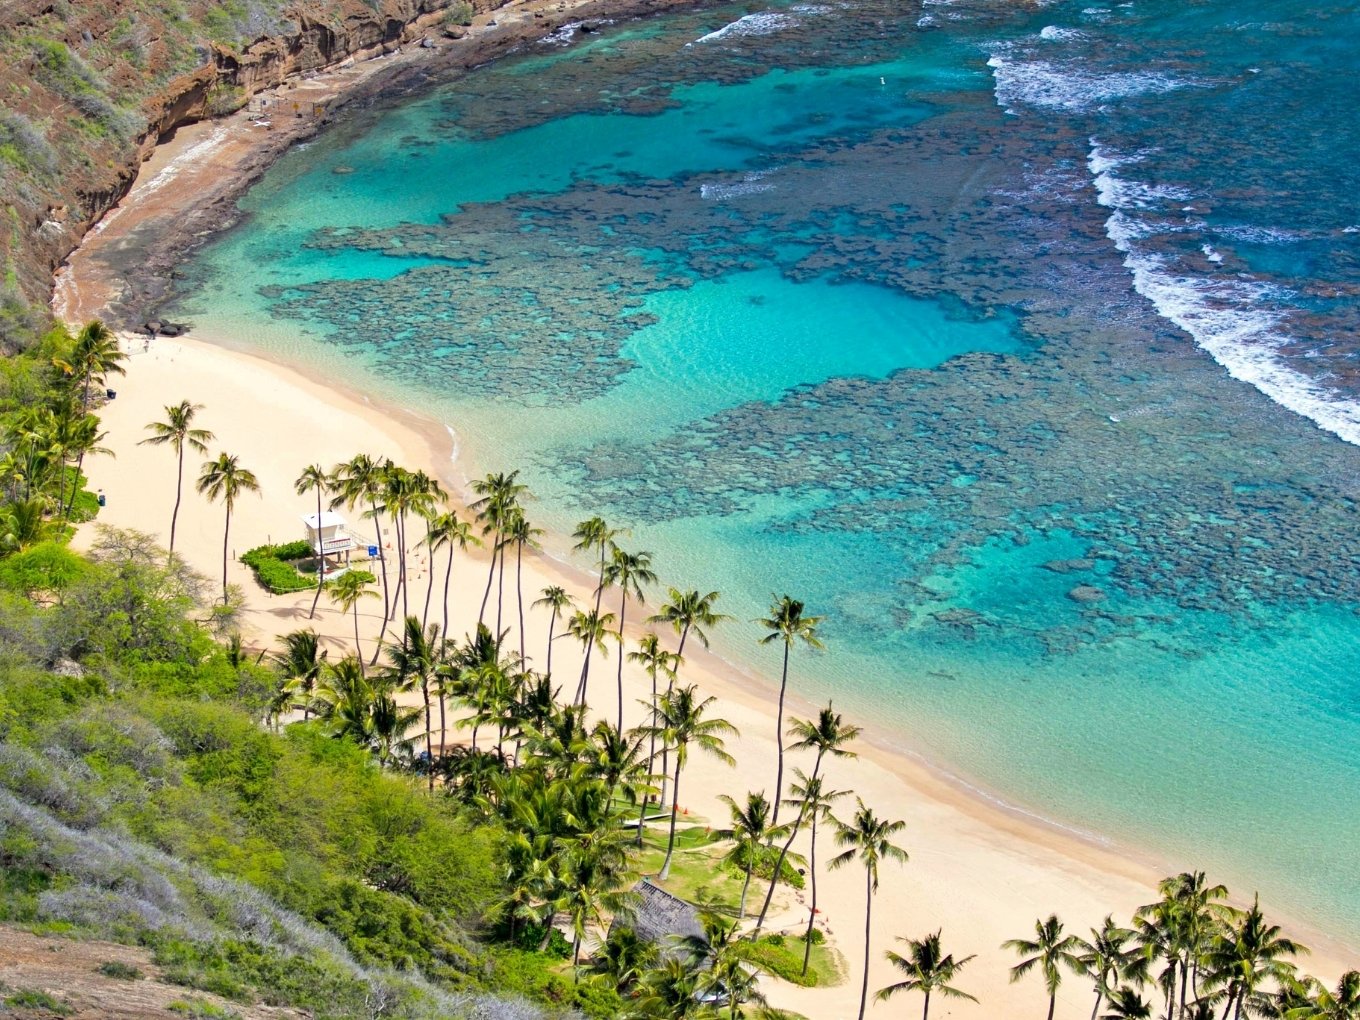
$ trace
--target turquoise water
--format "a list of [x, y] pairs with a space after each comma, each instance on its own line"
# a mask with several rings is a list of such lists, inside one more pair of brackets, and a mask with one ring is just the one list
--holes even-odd
[[[190, 264], [178, 310], [206, 329], [324, 367], [454, 425], [465, 473], [520, 468], [535, 493], [535, 523], [562, 532], [595, 511], [629, 528], [669, 583], [722, 591], [726, 609], [742, 622], [760, 615], [772, 591], [793, 593], [826, 618], [827, 654], [795, 663], [799, 689], [875, 721], [881, 734], [1014, 805], [1086, 834], [1154, 852], [1172, 868], [1200, 867], [1273, 905], [1360, 944], [1360, 882], [1352, 852], [1360, 833], [1360, 552], [1354, 310], [1360, 289], [1360, 164], [1345, 119], [1357, 88], [1343, 70], [1360, 30], [1350, 8], [1272, 3], [1133, 4], [867, 3], [727, 6], [623, 25], [530, 51], [409, 99], [374, 105], [284, 159], [242, 202], [249, 217]], [[720, 631], [717, 646], [734, 662], [769, 671], [777, 664], [745, 621]]]

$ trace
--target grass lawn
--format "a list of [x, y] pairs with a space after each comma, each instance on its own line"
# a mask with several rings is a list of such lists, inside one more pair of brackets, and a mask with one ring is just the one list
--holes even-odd
[[808, 973], [801, 974], [805, 941], [800, 937], [769, 935], [758, 940], [753, 950], [753, 958], [770, 975], [803, 987], [825, 987], [839, 985], [846, 980], [848, 969], [845, 959], [835, 947], [825, 942], [813, 944]]

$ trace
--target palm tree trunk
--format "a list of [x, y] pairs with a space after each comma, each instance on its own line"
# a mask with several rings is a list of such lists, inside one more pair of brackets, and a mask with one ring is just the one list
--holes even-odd
[[551, 664], [554, 636], [555, 622], [557, 618], [557, 610], [554, 605], [550, 617], [550, 623], [548, 632], [546, 674], [551, 678], [552, 670]]
[[450, 541], [444, 582], [443, 597], [442, 630], [443, 635], [447, 639], [449, 631], [449, 594], [454, 551], [453, 543]]
[[[804, 817], [804, 812], [800, 812], [799, 817], [795, 823], [789, 836], [782, 848], [773, 872], [764, 902], [755, 927], [755, 936], [759, 935], [771, 903], [774, 890], [782, 873], [782, 869], [792, 844], [796, 837]], [[813, 778], [815, 782], [816, 772], [814, 768]]]
[[1047, 1020], [1053, 1020], [1056, 1003], [1056, 993], [1051, 993], [1049, 1007], [1047, 1015]]
[[178, 467], [175, 502], [172, 512], [172, 518], [169, 537], [169, 553], [173, 556], [178, 513], [180, 509], [182, 497], [183, 464], [184, 458], [183, 443], [179, 445]]
[[520, 638], [521, 664], [521, 669], [524, 668], [523, 664], [527, 657], [526, 652], [526, 636], [524, 610], [522, 591], [522, 560], [523, 542], [518, 542], [517, 547], [516, 578], [516, 590]]
[[379, 556], [384, 605], [383, 617], [379, 635], [375, 644], [375, 650], [369, 666], [375, 665], [383, 643], [391, 614], [391, 602], [384, 547], [381, 531], [381, 522], [376, 510], [376, 501], [369, 499], [370, 517], [375, 523], [377, 531], [376, 540]]
[[319, 483], [316, 487], [317, 497], [317, 531], [318, 545], [320, 549], [317, 559], [318, 565], [318, 584], [308, 619], [315, 617], [320, 595], [325, 583], [325, 561], [324, 542], [321, 531], [322, 495], [321, 485]]
[[817, 880], [816, 857], [817, 817], [814, 813], [811, 824], [809, 868], [809, 873], [811, 880], [811, 900], [808, 925], [805, 934], [805, 942], [804, 955], [801, 974], [805, 977], [809, 967], [812, 938], [817, 910], [817, 897], [818, 893]]
[[1103, 983], [1098, 983], [1096, 989], [1096, 995], [1095, 1004], [1091, 1016], [1091, 1020], [1096, 1020], [1104, 998], [1103, 987]]
[[402, 614], [404, 620], [409, 618], [409, 585], [407, 565], [407, 552], [405, 526], [405, 512], [399, 515], [397, 524], [398, 536], [398, 549], [400, 558], [399, 581], [402, 597]]
[[505, 560], [505, 555], [502, 551], [498, 572], [497, 591], [497, 601], [496, 634], [498, 641], [502, 632], [502, 619]]
[[[430, 547], [429, 552], [428, 575], [427, 588], [422, 615], [422, 628], [428, 624], [428, 617], [430, 604], [432, 600], [432, 595], [434, 580], [434, 549]], [[427, 538], [429, 531], [427, 523]]]
[[228, 548], [228, 544], [230, 520], [230, 506], [226, 510], [224, 530], [223, 555], [223, 604], [227, 604], [228, 594], [227, 586]]
[[861, 996], [858, 1016], [859, 1020], [863, 1020], [867, 1006], [867, 994], [869, 977], [871, 924], [871, 913], [873, 896], [872, 875], [866, 866], [866, 892], [864, 969], [862, 983]]
[[483, 622], [486, 608], [495, 576], [496, 563], [500, 550], [499, 532], [496, 532], [493, 542], [493, 552], [490, 564], [487, 583], [479, 612], [478, 621], [479, 627]]
[[551, 941], [551, 936], [554, 929], [554, 923], [557, 915], [555, 911], [548, 915], [545, 926], [545, 933], [538, 950], [540, 953], [546, 951]]
[[424, 705], [428, 787], [430, 793], [432, 794], [434, 789], [434, 762], [432, 750], [432, 713], [428, 682], [427, 678], [422, 678], [421, 687]]
[[784, 653], [781, 685], [779, 697], [776, 729], [777, 747], [777, 772], [771, 826], [778, 825], [779, 810], [782, 797], [782, 778], [784, 766], [784, 744], [783, 721], [790, 643], [786, 641]]
[[627, 593], [625, 588], [621, 601], [621, 605], [618, 636], [619, 640], [617, 674], [617, 691], [618, 703], [617, 726], [620, 736], [623, 732], [623, 689], [622, 676], [624, 657], [624, 631], [627, 601]]
[[578, 688], [574, 702], [584, 705], [586, 701], [591, 648], [593, 644], [593, 630], [585, 643], [584, 655], [582, 669], [578, 684]]
[[678, 790], [681, 767], [677, 749], [677, 766], [673, 786], [672, 816], [670, 820], [667, 852], [659, 876], [660, 880], [664, 882], [668, 879], [672, 860], [678, 811]]
[[356, 649], [356, 655], [361, 673], [361, 676], [364, 675], [364, 663], [362, 657], [360, 646], [360, 638], [358, 612], [357, 611], [358, 601], [356, 600], [353, 605], [354, 634]]
[[739, 902], [739, 921], [744, 919], [748, 892], [753, 872], [754, 858], [754, 849], [748, 855], [748, 861], [745, 871], [745, 875]]
[[924, 993], [924, 1002], [922, 1020], [928, 1020], [928, 1015], [930, 999], [930, 992], [927, 988]]

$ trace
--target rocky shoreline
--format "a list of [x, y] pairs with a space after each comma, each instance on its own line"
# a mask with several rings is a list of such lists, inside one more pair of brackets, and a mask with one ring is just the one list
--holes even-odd
[[[318, 73], [294, 77], [255, 95], [271, 100], [300, 100], [325, 109], [323, 116], [270, 117], [268, 128], [260, 127], [260, 113], [246, 109], [167, 132], [160, 149], [174, 154], [158, 172], [153, 156], [125, 199], [151, 174], [150, 187], [159, 192], [157, 203], [121, 201], [95, 222], [55, 275], [52, 299], [53, 312], [70, 322], [99, 316], [121, 329], [147, 331], [172, 293], [179, 266], [210, 238], [240, 222], [237, 201], [287, 150], [333, 124], [342, 112], [357, 105], [388, 102], [447, 81], [516, 50], [573, 22], [588, 26], [605, 18], [636, 17], [695, 4], [695, 0], [584, 0], [580, 2], [510, 2], [475, 16], [470, 26], [445, 29], [413, 22], [405, 43], [393, 49], [383, 48], [359, 62], [352, 55]], [[63, 285], [63, 277], [99, 281], [102, 293], [71, 294]], [[73, 261], [87, 263], [78, 274], [72, 272]], [[161, 335], [174, 335], [178, 330], [160, 328]]]

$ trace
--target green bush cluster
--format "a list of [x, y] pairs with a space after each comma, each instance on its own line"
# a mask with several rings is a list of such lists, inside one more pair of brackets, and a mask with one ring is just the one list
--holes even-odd
[[252, 568], [259, 583], [274, 594], [285, 594], [316, 588], [317, 580], [304, 575], [288, 561], [311, 555], [311, 547], [305, 542], [295, 542], [282, 545], [265, 545], [250, 550], [240, 557], [241, 562]]

